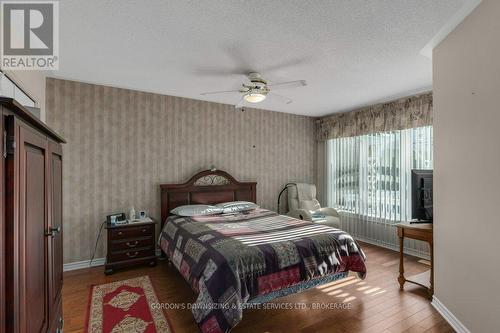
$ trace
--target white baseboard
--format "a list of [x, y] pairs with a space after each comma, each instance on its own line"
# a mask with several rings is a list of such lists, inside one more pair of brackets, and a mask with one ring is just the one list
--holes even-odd
[[[395, 246], [390, 244], [379, 242], [364, 238], [363, 237], [353, 236], [356, 240], [385, 248], [398, 252], [399, 252], [399, 246]], [[409, 249], [405, 247], [403, 251], [405, 254], [409, 255], [428, 260], [430, 260], [430, 256], [419, 251]]]
[[[90, 267], [90, 260], [85, 260], [83, 261], [74, 262], [70, 263], [67, 263], [63, 265], [63, 271], [70, 271]], [[105, 258], [97, 258], [92, 261], [92, 267], [99, 266], [101, 266], [105, 264]]]
[[438, 300], [434, 295], [431, 303], [432, 305], [435, 309], [436, 309], [457, 333], [471, 333], [455, 316], [452, 312], [447, 309], [445, 305]]

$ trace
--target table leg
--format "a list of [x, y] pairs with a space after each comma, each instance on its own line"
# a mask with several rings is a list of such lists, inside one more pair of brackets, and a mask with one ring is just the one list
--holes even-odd
[[400, 257], [399, 272], [398, 281], [400, 285], [400, 289], [403, 290], [404, 284], [406, 280], [404, 276], [404, 264], [403, 266], [404, 253], [403, 248], [404, 250], [404, 237], [400, 236], [399, 238], [400, 244]]

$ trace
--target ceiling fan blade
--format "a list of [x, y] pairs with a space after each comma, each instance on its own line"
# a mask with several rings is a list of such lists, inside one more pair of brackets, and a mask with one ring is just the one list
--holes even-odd
[[231, 69], [205, 68], [200, 68], [193, 70], [192, 73], [198, 76], [209, 77], [225, 77], [223, 78], [232, 77], [240, 77], [245, 80], [246, 76], [246, 72], [241, 71], [237, 69]]
[[307, 85], [307, 82], [304, 80], [298, 80], [294, 81], [282, 82], [280, 83], [268, 84], [268, 87], [272, 89], [272, 90], [279, 89], [284, 89], [291, 88], [302, 87]]
[[294, 101], [293, 100], [287, 97], [277, 94], [273, 92], [269, 92], [268, 95], [269, 96], [273, 99], [281, 102], [286, 104], [290, 104]]
[[290, 67], [296, 67], [308, 62], [312, 61], [310, 57], [303, 57], [299, 58], [289, 59], [285, 61], [278, 64], [273, 65], [262, 68], [261, 69], [262, 72], [266, 73], [275, 71], [279, 71]]
[[235, 93], [235, 92], [239, 93], [241, 91], [238, 89], [234, 90], [220, 91], [209, 92], [201, 93], [201, 95], [209, 95], [216, 94], [231, 93]]

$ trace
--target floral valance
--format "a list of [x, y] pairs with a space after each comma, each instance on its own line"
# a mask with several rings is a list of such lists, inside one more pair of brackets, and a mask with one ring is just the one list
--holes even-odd
[[317, 140], [324, 141], [335, 138], [356, 136], [387, 131], [391, 131], [424, 126], [432, 125], [433, 115], [432, 116], [433, 104], [432, 92], [422, 94], [403, 98], [389, 102], [375, 105], [348, 112], [340, 113], [324, 117], [317, 120]]

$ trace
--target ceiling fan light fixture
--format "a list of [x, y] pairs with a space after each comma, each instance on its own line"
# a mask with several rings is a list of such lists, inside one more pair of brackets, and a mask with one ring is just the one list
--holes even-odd
[[[268, 84], [266, 80], [262, 77], [260, 73], [255, 72], [247, 73], [247, 81], [241, 85], [240, 89], [236, 90], [216, 91], [203, 93], [200, 95], [206, 95], [230, 93], [240, 93], [241, 99], [235, 106], [238, 110], [245, 102], [252, 103], [260, 103], [266, 99], [271, 90], [278, 89], [302, 87], [307, 85], [305, 80], [300, 80], [276, 83]], [[274, 93], [270, 95], [271, 99], [282, 100], [280, 101], [286, 104], [290, 104], [294, 100]]]
[[258, 103], [263, 101], [266, 97], [266, 95], [262, 93], [249, 92], [243, 96], [245, 100], [246, 101], [250, 103]]

